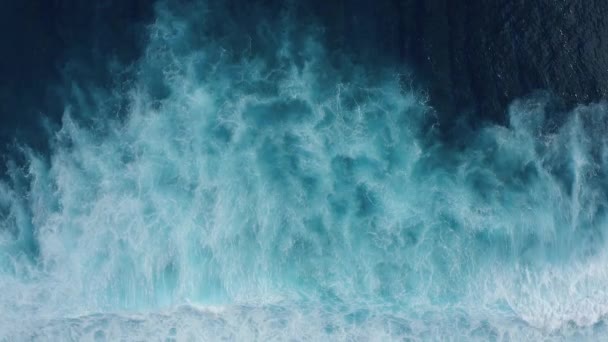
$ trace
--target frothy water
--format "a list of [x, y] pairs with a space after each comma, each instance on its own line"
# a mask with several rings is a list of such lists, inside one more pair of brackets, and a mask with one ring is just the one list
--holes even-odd
[[464, 132], [456, 143], [440, 139], [435, 113], [422, 93], [413, 90], [407, 77], [375, 70], [365, 71], [348, 64], [336, 67], [310, 29], [304, 34], [289, 28], [289, 12], [247, 37], [208, 7], [189, 7], [183, 12], [159, 3], [156, 20], [150, 27], [148, 50], [135, 67], [135, 78], [105, 97], [92, 95], [93, 105], [76, 100], [69, 105], [48, 157], [24, 148], [26, 167], [10, 164], [8, 176], [0, 185], [0, 340], [405, 340], [455, 340], [590, 339], [606, 333], [605, 316], [608, 312], [608, 259], [605, 242], [608, 179], [607, 108], [604, 103], [582, 106], [558, 120], [542, 96], [518, 100], [509, 108], [509, 124]]

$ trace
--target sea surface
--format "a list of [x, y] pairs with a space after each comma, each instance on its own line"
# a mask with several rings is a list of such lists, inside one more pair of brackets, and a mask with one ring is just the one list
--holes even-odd
[[3, 166], [0, 181], [0, 341], [598, 341], [608, 335], [608, 121], [608, 19], [608, 2], [524, 1], [233, 1], [31, 1], [0, 3], [3, 42], [0, 89], [0, 138]]

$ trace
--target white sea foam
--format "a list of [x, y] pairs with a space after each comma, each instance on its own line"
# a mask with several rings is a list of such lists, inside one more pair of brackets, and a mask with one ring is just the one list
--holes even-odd
[[[0, 336], [10, 340], [379, 340], [457, 340], [588, 339], [605, 332], [604, 318], [608, 310], [608, 260], [605, 251], [607, 164], [605, 103], [580, 107], [556, 125], [545, 119], [544, 99], [534, 97], [511, 105], [509, 126], [489, 126], [465, 136], [454, 146], [437, 138], [434, 114], [422, 95], [404, 88], [402, 78], [332, 65], [319, 44], [286, 27], [271, 33], [220, 35], [231, 30], [215, 7], [172, 12], [170, 5], [159, 5], [146, 52], [137, 65], [137, 76], [128, 92], [120, 91], [89, 109], [75, 103], [67, 112], [47, 158], [25, 149], [29, 162], [25, 168], [14, 167], [0, 186]], [[129, 102], [128, 114], [118, 117], [105, 102]]]

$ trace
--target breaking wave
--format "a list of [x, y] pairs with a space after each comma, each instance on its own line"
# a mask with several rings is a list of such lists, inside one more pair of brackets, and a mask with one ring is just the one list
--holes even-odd
[[602, 103], [579, 107], [566, 115], [552, 113], [546, 96], [531, 96], [510, 105], [508, 126], [487, 125], [448, 142], [440, 138], [438, 120], [424, 93], [415, 90], [409, 77], [381, 70], [367, 70], [327, 55], [314, 27], [293, 29], [289, 12], [257, 26], [249, 35], [215, 5], [178, 7], [159, 2], [155, 22], [149, 26], [149, 43], [129, 82], [104, 95], [76, 88], [59, 130], [52, 136], [49, 156], [23, 147], [26, 164], [10, 163], [0, 191], [0, 337], [9, 340], [173, 340], [386, 340], [390, 339], [455, 340], [589, 339], [606, 332], [605, 317], [608, 312], [608, 258], [605, 239], [608, 198], [608, 108]]

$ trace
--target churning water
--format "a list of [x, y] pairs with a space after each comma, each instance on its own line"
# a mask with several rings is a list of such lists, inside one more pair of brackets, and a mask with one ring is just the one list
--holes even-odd
[[508, 124], [463, 131], [455, 142], [440, 138], [437, 114], [407, 77], [388, 70], [367, 70], [329, 56], [315, 37], [317, 30], [292, 29], [287, 11], [251, 36], [204, 6], [189, 6], [184, 10], [159, 3], [144, 54], [133, 67], [132, 79], [108, 92], [74, 88], [74, 102], [67, 104], [61, 127], [53, 135], [48, 156], [22, 147], [25, 164], [9, 163], [8, 175], [0, 184], [0, 340], [379, 340], [454, 340], [593, 339], [608, 332], [605, 321], [608, 310], [608, 255], [604, 235], [608, 227], [608, 107], [603, 103], [581, 106], [556, 120], [542, 95], [519, 100], [510, 105]]

